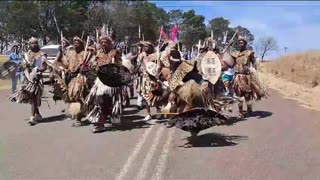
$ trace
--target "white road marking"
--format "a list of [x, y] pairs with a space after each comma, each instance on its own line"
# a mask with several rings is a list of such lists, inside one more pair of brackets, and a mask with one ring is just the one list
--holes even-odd
[[132, 164], [137, 157], [138, 153], [142, 150], [141, 149], [145, 142], [148, 136], [153, 129], [154, 129], [155, 125], [152, 125], [152, 127], [147, 129], [144, 133], [142, 137], [138, 143], [137, 144], [134, 150], [129, 157], [127, 161], [120, 172], [116, 178], [116, 180], [120, 180], [124, 178]]
[[163, 179], [163, 175], [166, 167], [168, 155], [169, 155], [170, 146], [173, 140], [175, 129], [176, 128], [171, 128], [169, 132], [168, 137], [166, 143], [163, 148], [161, 154], [161, 156], [159, 157], [156, 169], [156, 173], [153, 175], [152, 180], [159, 180]]
[[156, 151], [156, 149], [159, 143], [159, 141], [162, 136], [162, 134], [165, 128], [163, 127], [165, 126], [161, 126], [158, 130], [157, 133], [152, 142], [152, 145], [149, 150], [147, 155], [144, 160], [141, 168], [135, 179], [138, 180], [140, 180], [145, 179], [149, 165]]

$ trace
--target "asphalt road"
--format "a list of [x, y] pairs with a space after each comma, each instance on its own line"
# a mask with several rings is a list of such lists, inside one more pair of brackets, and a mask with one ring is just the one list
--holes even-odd
[[109, 131], [98, 134], [91, 134], [91, 126], [85, 126], [77, 128], [71, 126], [73, 121], [65, 118], [61, 111], [65, 105], [60, 102], [56, 104], [50, 101], [51, 110], [44, 102], [41, 109], [44, 118], [43, 122], [31, 127], [26, 123], [29, 116], [29, 106], [12, 103], [6, 99], [8, 92], [0, 91], [0, 100], [1, 123], [0, 130], [0, 179], [43, 180], [63, 180], [86, 179], [90, 180], [107, 179], [128, 179], [132, 180], [139, 179], [151, 180], [155, 179], [176, 180], [242, 180], [252, 179], [256, 180], [311, 179], [320, 179], [320, 113], [305, 109], [293, 101], [283, 99], [276, 92], [271, 92], [269, 99], [258, 102], [254, 105], [255, 115], [231, 126], [214, 127], [200, 133], [197, 144], [192, 148], [187, 149], [182, 147], [189, 133], [173, 128], [168, 129], [160, 123], [154, 120], [146, 122], [142, 121], [143, 112], [139, 112], [132, 108], [127, 110], [126, 126], [115, 128], [110, 127]]

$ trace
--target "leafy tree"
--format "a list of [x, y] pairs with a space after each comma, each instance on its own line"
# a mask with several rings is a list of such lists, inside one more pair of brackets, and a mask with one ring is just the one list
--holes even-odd
[[212, 29], [213, 33], [213, 34], [216, 40], [218, 40], [218, 38], [223, 38], [224, 34], [226, 31], [230, 31], [230, 26], [229, 28], [230, 22], [230, 21], [222, 17], [218, 17], [209, 21], [208, 30], [209, 34], [210, 34]]
[[181, 27], [181, 32], [180, 36], [182, 40], [182, 43], [186, 45], [186, 47], [190, 50], [192, 46], [202, 39], [203, 40], [206, 36], [206, 27], [204, 23], [205, 18], [201, 15], [196, 15], [194, 10], [190, 10], [188, 11], [183, 13], [182, 19], [183, 17], [183, 22], [180, 27]]
[[[138, 3], [137, 3], [133, 11], [136, 16], [135, 17], [135, 22], [139, 23], [141, 25], [143, 34], [144, 34], [145, 39], [147, 39], [153, 42], [155, 42], [158, 40], [159, 36], [160, 27], [163, 25], [167, 24], [169, 21], [169, 17], [165, 11], [165, 10], [161, 8], [157, 8], [155, 4], [146, 2], [140, 2]], [[138, 30], [138, 26], [136, 26], [136, 31]]]
[[138, 41], [138, 28], [141, 27], [141, 32], [146, 40], [156, 43], [159, 37], [160, 26], [164, 26], [165, 31], [169, 34], [175, 24], [179, 24], [179, 39], [189, 49], [200, 40], [203, 40], [209, 34], [211, 29], [214, 31], [214, 37], [222, 39], [224, 31], [228, 30], [228, 39], [229, 41], [236, 29], [239, 29], [241, 35], [246, 36], [251, 45], [254, 37], [249, 30], [244, 27], [239, 26], [231, 29], [229, 20], [219, 17], [210, 20], [206, 30], [206, 26], [204, 23], [204, 16], [198, 15], [192, 10], [185, 12], [179, 9], [173, 10], [167, 13], [164, 9], [158, 7], [153, 3], [145, 1], [83, 1], [85, 0], [73, 1], [0, 1], [0, 50], [2, 50], [4, 45], [13, 40], [21, 41], [22, 39], [26, 40], [32, 36], [43, 39], [43, 44], [50, 43], [56, 43], [60, 41], [60, 36], [59, 32], [63, 32], [64, 37], [70, 39], [74, 36], [81, 36], [84, 31], [84, 38], [88, 35], [95, 37], [95, 28], [107, 24], [109, 28], [113, 30], [113, 34], [116, 34], [118, 43], [126, 40], [129, 45]]
[[7, 22], [7, 33], [10, 34], [19, 39], [26, 39], [30, 37], [30, 36], [34, 36], [38, 35], [39, 26], [37, 21], [38, 17], [37, 11], [31, 11], [31, 9], [36, 9], [36, 7], [34, 3], [30, 1], [14, 1], [9, 3], [8, 9]]
[[0, 25], [0, 53], [2, 54], [4, 49], [8, 44], [8, 43], [10, 36], [7, 32], [7, 15], [9, 12], [8, 13], [9, 2], [7, 1], [1, 1], [0, 4], [0, 18], [1, 16]]
[[170, 29], [174, 27], [174, 25], [178, 24], [179, 25], [183, 23], [183, 14], [182, 10], [176, 9], [178, 10], [172, 10], [168, 12], [169, 20], [169, 27], [167, 28], [171, 28]]

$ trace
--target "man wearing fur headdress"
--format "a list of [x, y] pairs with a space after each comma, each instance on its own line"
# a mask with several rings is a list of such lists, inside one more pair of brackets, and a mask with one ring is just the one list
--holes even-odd
[[[63, 68], [67, 68], [66, 67], [67, 62], [62, 61], [67, 59], [63, 58], [67, 53], [69, 50], [73, 50], [73, 46], [66, 38], [62, 38], [61, 42], [62, 46], [59, 46], [59, 51], [57, 55], [53, 64], [54, 67], [52, 71], [49, 75], [50, 80], [52, 84], [52, 89], [51, 93], [53, 93], [53, 101], [62, 100], [66, 101], [67, 99], [67, 87], [65, 81], [64, 83], [65, 76], [65, 72]], [[65, 108], [61, 111], [65, 113]]]
[[[255, 74], [256, 70], [255, 69], [256, 65], [253, 51], [246, 48], [247, 46], [247, 42], [244, 38], [240, 37], [238, 40], [238, 49], [236, 50], [232, 53], [235, 58], [235, 68], [236, 72], [234, 82], [234, 89], [235, 93], [238, 97], [242, 97], [246, 101], [247, 107], [247, 114], [250, 114], [252, 111], [252, 101], [255, 95], [259, 99], [265, 96], [264, 92], [261, 86], [257, 80]], [[239, 112], [241, 117], [245, 115], [243, 111], [243, 102], [242, 100], [239, 104]]]
[[65, 85], [68, 87], [67, 94], [68, 92], [66, 101], [69, 103], [68, 112], [73, 118], [76, 118], [76, 122], [73, 125], [77, 127], [83, 125], [81, 120], [85, 114], [85, 99], [89, 92], [89, 90], [92, 85], [90, 81], [87, 77], [89, 70], [88, 64], [90, 59], [92, 58], [92, 54], [88, 52], [85, 54], [83, 41], [78, 37], [73, 37], [73, 43], [74, 49], [66, 52], [64, 56], [57, 61], [61, 61], [66, 72], [65, 79]]
[[57, 55], [53, 64], [55, 68], [50, 74], [49, 76], [52, 83], [54, 80], [55, 75], [57, 75], [62, 76], [61, 69], [58, 69], [63, 65], [61, 60], [63, 56], [67, 53], [67, 51], [71, 49], [71, 47], [70, 43], [67, 39], [63, 38], [62, 41], [62, 46], [59, 46], [59, 51]]
[[45, 53], [40, 50], [37, 39], [32, 37], [29, 41], [30, 48], [27, 53], [25, 58], [29, 61], [25, 64], [24, 71], [27, 79], [26, 80], [19, 91], [15, 93], [8, 98], [19, 103], [27, 103], [31, 104], [31, 116], [28, 122], [31, 126], [37, 124], [37, 122], [42, 120], [42, 117], [39, 111], [39, 108], [41, 104], [42, 97], [43, 91], [42, 72], [47, 71], [47, 64], [45, 60], [46, 58]]
[[[94, 86], [92, 87], [88, 96], [86, 100], [86, 104], [88, 113], [87, 119], [94, 125], [93, 132], [94, 133], [105, 131], [106, 129], [104, 125], [108, 117], [113, 115], [113, 111], [115, 103], [118, 103], [120, 98], [121, 88], [116, 88], [110, 87], [102, 83], [99, 78], [96, 78]], [[94, 71], [98, 71], [99, 67], [108, 64], [121, 64], [121, 53], [112, 47], [112, 40], [109, 36], [103, 35], [99, 38], [99, 42], [102, 47], [97, 51], [95, 60], [94, 65]]]
[[61, 62], [62, 56], [66, 54], [67, 51], [71, 49], [71, 47], [70, 43], [67, 39], [63, 38], [62, 41], [62, 46], [59, 46], [59, 51], [56, 57], [54, 65], [55, 64], [60, 65], [59, 63]]

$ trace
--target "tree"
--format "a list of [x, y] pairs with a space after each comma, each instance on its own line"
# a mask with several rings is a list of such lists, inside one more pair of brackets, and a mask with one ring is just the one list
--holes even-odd
[[230, 30], [229, 25], [230, 25], [230, 21], [222, 17], [218, 17], [209, 21], [208, 27], [207, 29], [209, 33], [210, 34], [211, 34], [211, 30], [213, 31], [213, 35], [217, 41], [219, 37], [222, 38], [223, 38], [225, 32], [229, 30]]
[[177, 24], [179, 25], [183, 23], [183, 14], [182, 10], [176, 9], [178, 10], [172, 10], [168, 12], [169, 20], [169, 27], [167, 28], [171, 29]]
[[14, 1], [9, 3], [8, 8], [7, 6], [8, 14], [6, 19], [7, 29], [7, 33], [13, 36], [14, 38], [19, 39], [26, 39], [31, 37], [29, 36], [34, 36], [38, 35], [38, 27], [39, 29], [37, 18], [38, 20], [38, 15], [36, 11], [31, 11], [31, 9], [36, 9], [36, 7], [34, 3], [30, 1]]
[[200, 40], [204, 40], [210, 33], [211, 28], [214, 32], [214, 36], [217, 40], [222, 37], [224, 32], [228, 30], [228, 41], [232, 36], [235, 29], [239, 29], [241, 34], [248, 37], [250, 44], [254, 38], [248, 29], [240, 26], [233, 28], [229, 27], [230, 22], [222, 17], [218, 17], [211, 20], [207, 27], [208, 31], [206, 33], [206, 26], [204, 23], [205, 17], [200, 15], [195, 14], [194, 10], [184, 12], [178, 9], [167, 12], [163, 9], [158, 7], [153, 3], [146, 1], [86, 1], [82, 0], [78, 1], [0, 1], [0, 33], [0, 51], [5, 45], [14, 40], [20, 42], [22, 39], [27, 40], [32, 36], [37, 37], [43, 40], [43, 44], [50, 43], [56, 43], [60, 41], [60, 32], [62, 31], [65, 38], [70, 39], [74, 36], [81, 36], [84, 31], [84, 38], [88, 35], [95, 37], [95, 28], [100, 27], [105, 23], [117, 35], [116, 42], [122, 42], [126, 39], [129, 45], [139, 41], [138, 34], [139, 25], [145, 39], [150, 41], [156, 43], [159, 37], [160, 26], [164, 26], [164, 29], [168, 35], [175, 24], [179, 24], [179, 39], [189, 49]]
[[[147, 39], [153, 42], [157, 42], [159, 35], [160, 28], [161, 26], [169, 23], [169, 17], [165, 10], [161, 8], [158, 8], [155, 4], [147, 2], [138, 2], [136, 8], [134, 8], [135, 20], [136, 23], [140, 24], [142, 29], [141, 29], [143, 34], [144, 34], [145, 39]], [[136, 35], [138, 28], [138, 24], [137, 25], [135, 29]]]
[[9, 36], [7, 33], [7, 18], [9, 2], [7, 1], [1, 1], [0, 4], [0, 17], [3, 17], [0, 20], [0, 53], [2, 54], [4, 49], [7, 45], [10, 37]]
[[261, 56], [261, 60], [263, 61], [265, 56], [267, 56], [270, 52], [278, 50], [278, 48], [277, 41], [272, 37], [263, 37], [259, 39], [256, 45], [256, 47], [257, 53]]
[[180, 27], [181, 27], [181, 31], [180, 36], [182, 40], [182, 43], [186, 45], [187, 49], [191, 50], [191, 47], [195, 44], [200, 40], [203, 40], [206, 36], [206, 27], [204, 23], [205, 18], [201, 15], [196, 15], [194, 10], [190, 10], [188, 11], [183, 13], [182, 19], [183, 17], [183, 22]]

